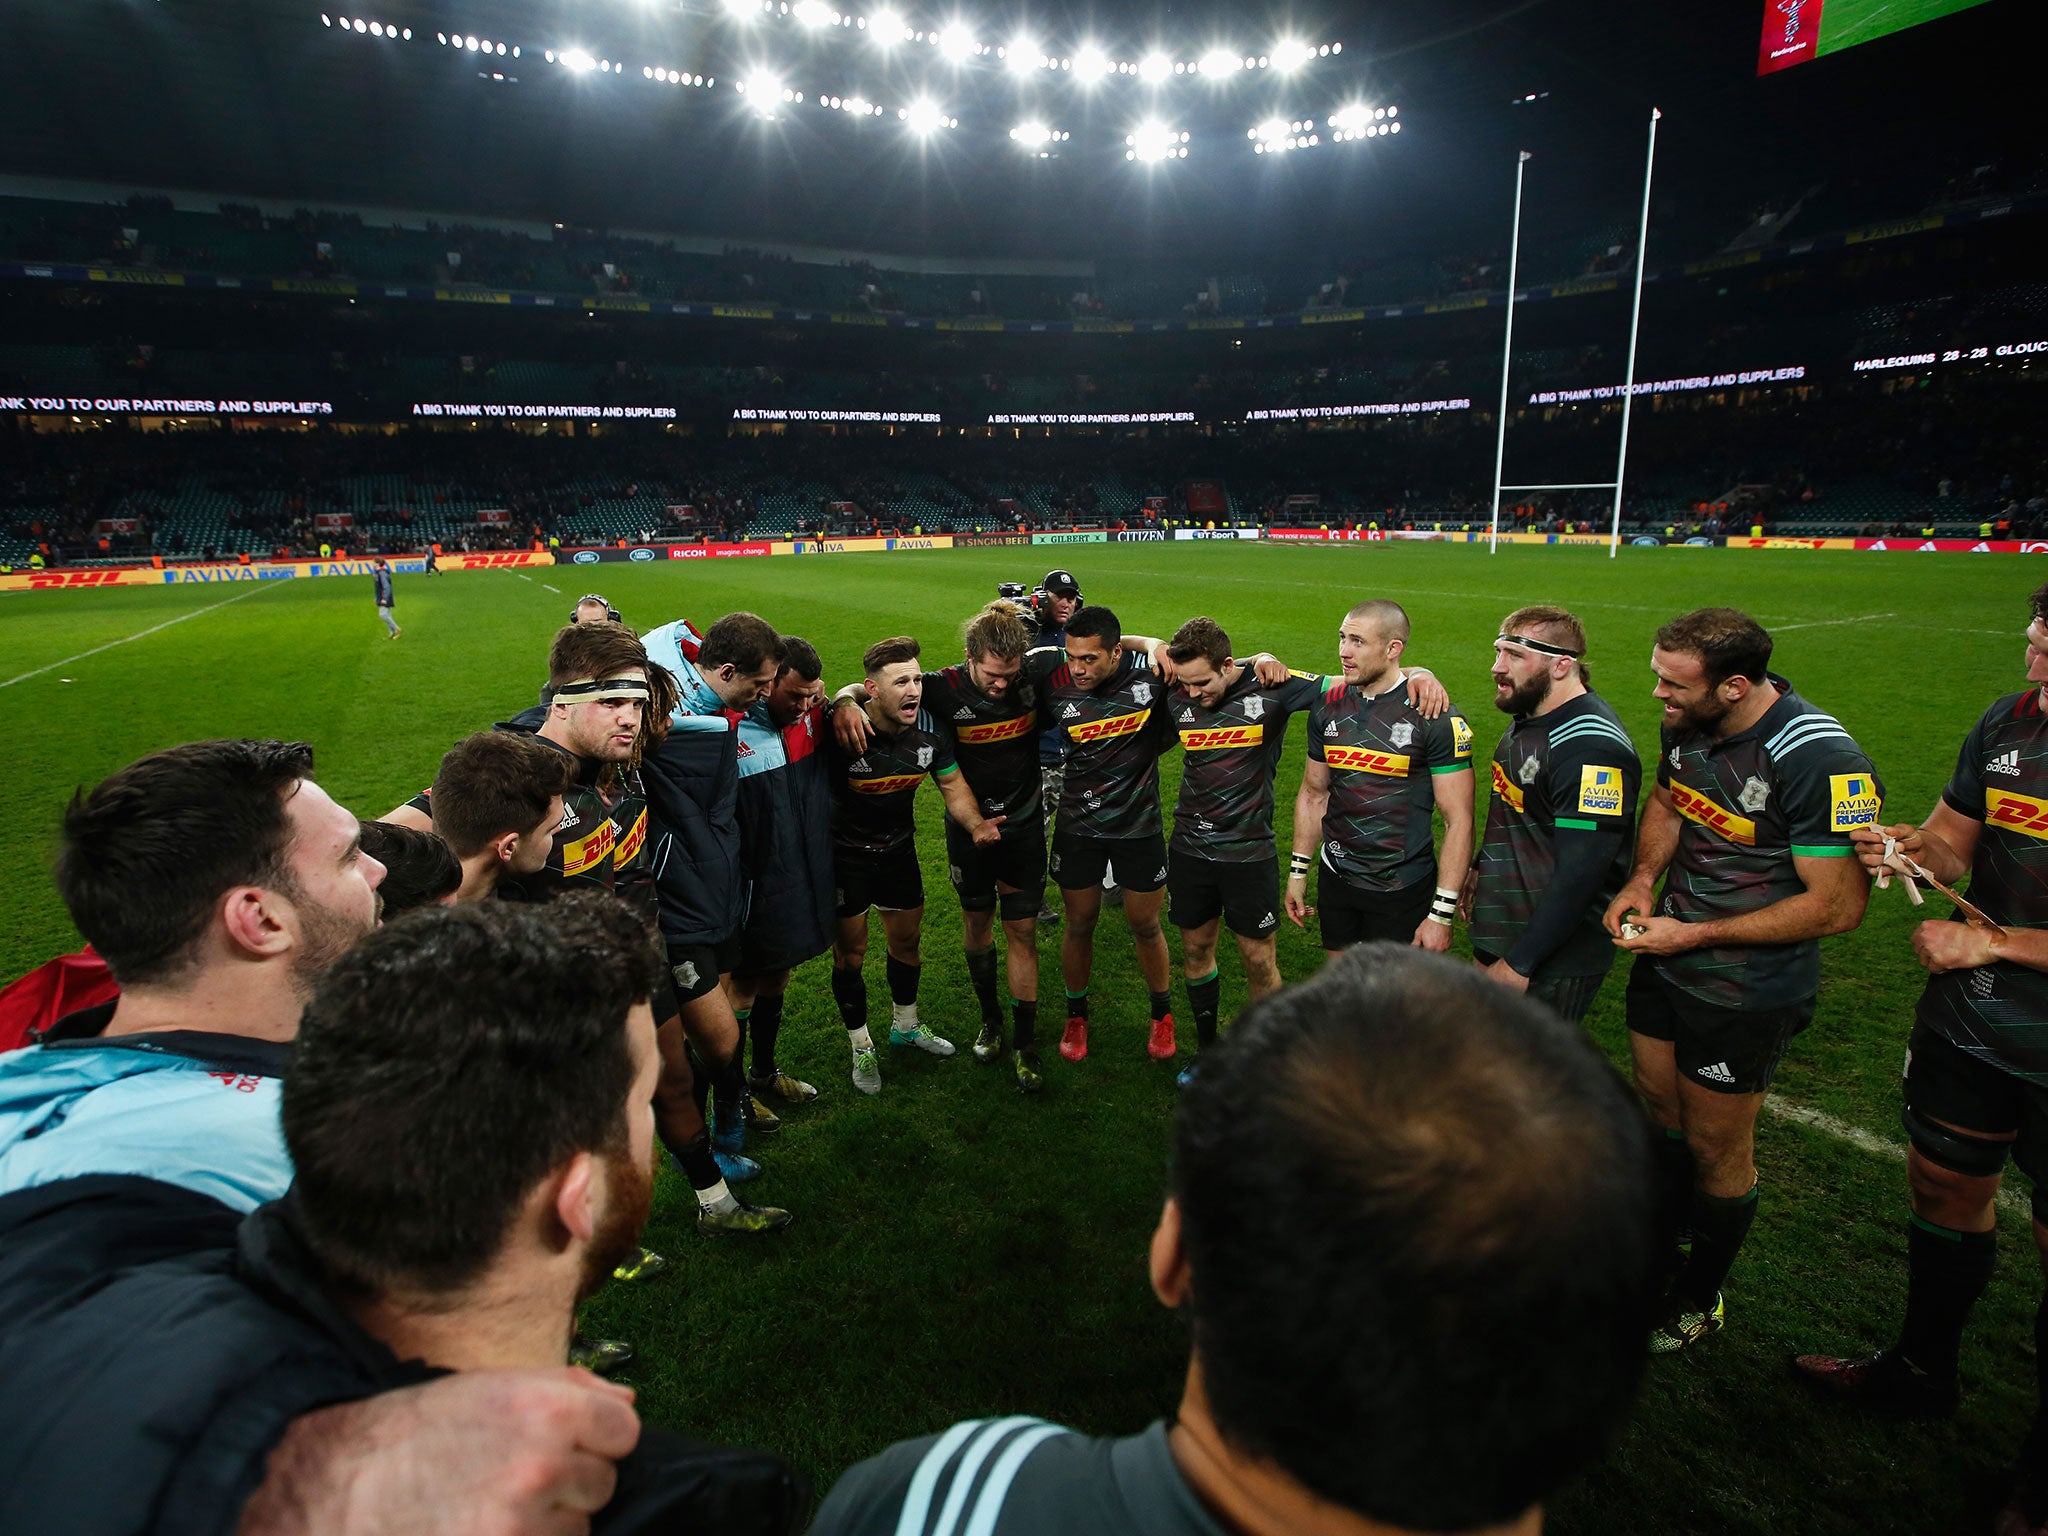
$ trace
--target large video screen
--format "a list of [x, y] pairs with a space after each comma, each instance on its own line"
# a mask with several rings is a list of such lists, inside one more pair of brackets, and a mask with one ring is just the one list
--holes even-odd
[[1766, 0], [1757, 73], [1770, 73], [1982, 4], [1987, 0]]

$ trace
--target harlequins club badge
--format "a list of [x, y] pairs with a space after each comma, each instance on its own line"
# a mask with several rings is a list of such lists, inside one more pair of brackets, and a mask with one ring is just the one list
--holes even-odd
[[1770, 785], [1759, 777], [1751, 775], [1745, 783], [1739, 797], [1740, 806], [1752, 815], [1760, 813], [1766, 805], [1770, 792]]
[[1412, 723], [1404, 721], [1394, 723], [1389, 732], [1389, 739], [1392, 746], [1397, 749], [1405, 749], [1410, 746], [1413, 740], [1414, 730]]

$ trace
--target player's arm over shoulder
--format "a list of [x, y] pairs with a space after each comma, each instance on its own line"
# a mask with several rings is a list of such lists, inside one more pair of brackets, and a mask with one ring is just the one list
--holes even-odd
[[812, 1536], [892, 1536], [898, 1527], [902, 1506], [921, 1464], [942, 1437], [930, 1436], [901, 1442], [846, 1470], [827, 1494], [810, 1529]]

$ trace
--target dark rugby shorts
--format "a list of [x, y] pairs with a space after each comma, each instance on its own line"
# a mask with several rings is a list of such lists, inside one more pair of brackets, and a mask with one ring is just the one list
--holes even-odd
[[[1595, 1001], [1608, 973], [1604, 970], [1586, 975], [1543, 975], [1539, 967], [1538, 975], [1530, 979], [1525, 995], [1542, 1001], [1568, 1022], [1581, 1023]], [[1475, 950], [1474, 961], [1482, 967], [1490, 966], [1502, 957]]]
[[1003, 921], [1035, 918], [1043, 903], [1049, 851], [1040, 826], [1028, 825], [992, 846], [978, 847], [966, 830], [948, 818], [944, 824], [950, 876], [964, 911], [983, 912], [1000, 908]]
[[679, 1005], [687, 1004], [707, 995], [718, 986], [721, 975], [733, 971], [739, 962], [741, 945], [739, 935], [735, 933], [714, 944], [680, 944], [671, 942], [666, 947], [675, 1002]]
[[1277, 854], [1249, 862], [1227, 862], [1203, 859], [1177, 847], [1170, 852], [1168, 887], [1171, 922], [1183, 930], [1200, 929], [1221, 915], [1235, 934], [1248, 939], [1267, 938], [1275, 934], [1281, 909]]
[[[1909, 1134], [1915, 1118], [1983, 1137], [2015, 1135], [2009, 1156], [2034, 1185], [2035, 1219], [2048, 1223], [2048, 1200], [2042, 1189], [2048, 1182], [2048, 1087], [2030, 1083], [1969, 1051], [1921, 1023], [1916, 1023], [1907, 1052], [1904, 1079], [1904, 1108]], [[1916, 1136], [1915, 1143], [1923, 1155], [1946, 1167], [1950, 1162]], [[1981, 1175], [1981, 1168], [1956, 1171]]]
[[1136, 838], [1104, 839], [1070, 835], [1063, 825], [1056, 829], [1053, 841], [1052, 876], [1063, 890], [1083, 890], [1101, 885], [1105, 873], [1113, 869], [1117, 883], [1127, 891], [1145, 895], [1160, 890], [1167, 880], [1167, 854], [1163, 834], [1156, 832]]
[[1434, 892], [1434, 880], [1426, 879], [1411, 886], [1387, 892], [1370, 891], [1354, 885], [1322, 866], [1318, 878], [1317, 907], [1323, 947], [1329, 951], [1341, 950], [1359, 943], [1377, 941], [1412, 944], [1417, 928], [1430, 913]]
[[860, 916], [873, 907], [888, 911], [921, 908], [925, 900], [922, 874], [914, 841], [907, 841], [884, 853], [874, 853], [834, 847], [835, 917], [841, 919]]
[[1650, 957], [1636, 958], [1624, 998], [1627, 1028], [1647, 1038], [1674, 1043], [1677, 1070], [1697, 1087], [1728, 1094], [1759, 1093], [1770, 1087], [1785, 1047], [1813, 1021], [1816, 1005], [1814, 997], [1775, 1007], [1729, 1008], [1706, 1002], [1670, 983]]

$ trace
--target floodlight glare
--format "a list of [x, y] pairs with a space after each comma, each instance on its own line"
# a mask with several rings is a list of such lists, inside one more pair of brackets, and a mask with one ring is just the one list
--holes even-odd
[[586, 51], [579, 49], [570, 49], [560, 56], [560, 64], [574, 72], [583, 73], [594, 71], [597, 67], [597, 60]]
[[1221, 78], [1239, 71], [1243, 63], [1241, 57], [1233, 51], [1219, 48], [1206, 53], [1200, 60], [1200, 70], [1205, 75]]
[[903, 40], [907, 34], [905, 25], [900, 16], [892, 10], [885, 9], [876, 12], [868, 20], [869, 29], [876, 42], [883, 46], [891, 46]]
[[1111, 72], [1112, 64], [1100, 48], [1085, 44], [1074, 56], [1073, 71], [1077, 78], [1086, 83], [1092, 83]]
[[919, 99], [900, 112], [910, 131], [922, 137], [927, 136], [938, 129], [949, 125], [950, 119], [934, 104], [927, 100]]
[[1140, 78], [1152, 82], [1158, 82], [1168, 77], [1172, 69], [1172, 62], [1168, 56], [1155, 52], [1144, 57], [1137, 66], [1137, 72]]
[[945, 27], [938, 34], [938, 48], [943, 56], [955, 62], [963, 61], [976, 53], [977, 47], [975, 40], [965, 27], [956, 23]]
[[1283, 72], [1293, 71], [1314, 57], [1314, 50], [1295, 39], [1284, 39], [1275, 45], [1270, 56], [1273, 67]]
[[1027, 75], [1042, 67], [1043, 55], [1035, 41], [1024, 37], [1017, 37], [1007, 45], [1006, 65], [1010, 72], [1020, 75]]
[[1346, 133], [1358, 133], [1363, 131], [1372, 116], [1372, 110], [1362, 105], [1348, 105], [1332, 113], [1327, 122], [1332, 129]]
[[759, 9], [756, 0], [725, 0], [725, 9], [735, 18], [743, 21], [752, 19]]
[[814, 29], [833, 23], [834, 17], [829, 7], [820, 0], [799, 0], [790, 13], [803, 27]]
[[1141, 122], [1126, 138], [1128, 159], [1146, 162], [1186, 157], [1187, 132], [1171, 128], [1155, 120]]
[[1051, 142], [1053, 136], [1051, 131], [1045, 124], [1034, 122], [1027, 122], [1011, 129], [1009, 136], [1014, 140], [1028, 147], [1035, 147]]

